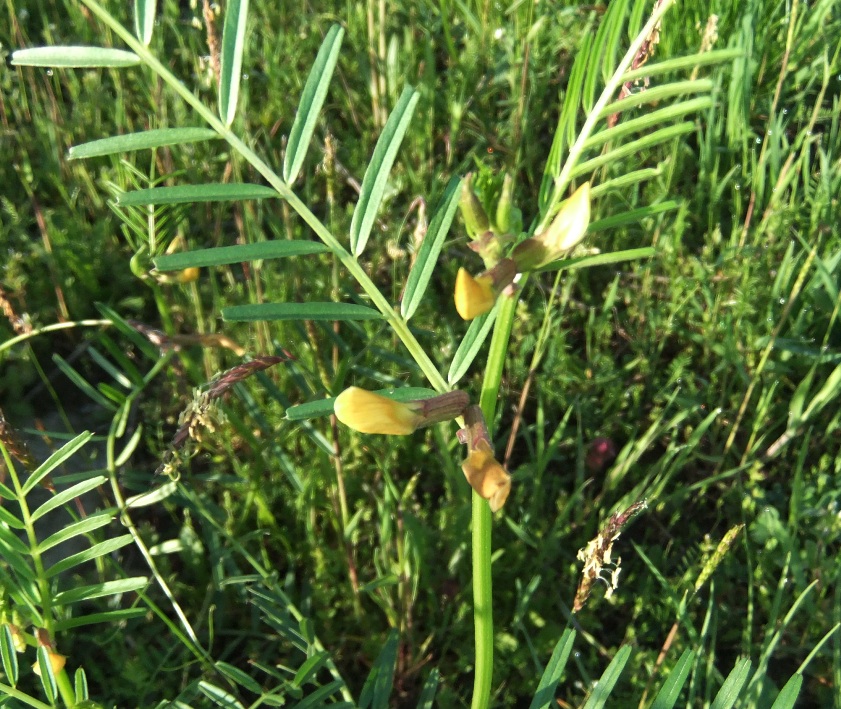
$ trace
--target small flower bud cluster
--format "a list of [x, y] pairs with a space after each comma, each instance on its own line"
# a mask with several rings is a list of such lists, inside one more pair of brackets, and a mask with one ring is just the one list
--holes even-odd
[[514, 236], [506, 232], [511, 222], [511, 181], [507, 178], [497, 210], [497, 227], [493, 230], [481, 203], [473, 191], [470, 175], [463, 184], [460, 208], [468, 233], [472, 240], [471, 246], [483, 259], [487, 270], [474, 277], [462, 268], [458, 273], [455, 289], [455, 302], [458, 313], [464, 320], [470, 320], [491, 310], [498, 296], [513, 283], [517, 274], [541, 268], [561, 258], [572, 250], [585, 236], [590, 220], [590, 182], [578, 188], [562, 207], [546, 230], [519, 243], [507, 258], [502, 255]]

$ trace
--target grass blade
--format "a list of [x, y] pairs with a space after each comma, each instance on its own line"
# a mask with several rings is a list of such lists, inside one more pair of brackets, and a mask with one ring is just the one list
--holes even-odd
[[604, 707], [623, 670], [625, 665], [630, 658], [632, 651], [631, 646], [625, 645], [619, 650], [602, 675], [584, 707], [584, 709], [600, 709]]
[[261, 185], [237, 183], [232, 184], [220, 183], [207, 183], [205, 184], [155, 188], [136, 190], [119, 195], [116, 200], [117, 206], [142, 206], [154, 204], [173, 204], [216, 201], [228, 201], [269, 198], [276, 198], [280, 196], [274, 189]]
[[363, 320], [373, 320], [382, 319], [382, 315], [377, 311], [368, 307], [354, 304], [327, 302], [311, 302], [307, 303], [269, 303], [227, 307], [222, 309], [222, 316], [225, 321], [297, 320], [330, 321]]
[[83, 481], [59, 493], [40, 506], [32, 513], [31, 518], [33, 522], [53, 510], [106, 482], [107, 476], [98, 476], [89, 480]]
[[402, 93], [385, 126], [378, 140], [370, 162], [363, 178], [359, 199], [353, 214], [350, 232], [351, 251], [356, 258], [364, 251], [382, 201], [391, 168], [419, 98], [419, 93], [408, 85]]
[[359, 703], [359, 709], [366, 709], [370, 707], [374, 709], [387, 709], [388, 701], [392, 686], [394, 670], [396, 665], [397, 655], [398, 635], [396, 631], [392, 630], [382, 648], [366, 680], [361, 693]]
[[795, 673], [788, 681], [779, 693], [770, 709], [793, 709], [796, 705], [797, 700], [803, 681], [803, 676], [799, 673]]
[[712, 709], [729, 709], [734, 706], [742, 689], [747, 681], [750, 674], [752, 664], [749, 658], [740, 658], [736, 663], [717, 694], [712, 705]]
[[24, 66], [62, 68], [94, 68], [107, 67], [116, 68], [132, 66], [139, 64], [141, 60], [138, 56], [131, 52], [123, 50], [99, 47], [77, 46], [54, 46], [23, 49], [15, 51], [11, 56], [11, 64], [15, 66]]
[[443, 197], [431, 221], [408, 278], [401, 306], [401, 313], [406, 320], [412, 317], [422, 300], [438, 259], [442, 246], [458, 207], [461, 188], [461, 178], [455, 177], [450, 180]]
[[679, 697], [683, 687], [691, 671], [693, 662], [695, 655], [694, 651], [687, 649], [683, 653], [656, 696], [654, 701], [650, 709], [672, 709], [676, 703]]
[[185, 127], [183, 128], [173, 128], [155, 129], [111, 137], [92, 141], [71, 147], [68, 152], [68, 159], [82, 159], [112, 154], [208, 140], [220, 137], [216, 132], [210, 129], [199, 127]]
[[134, 5], [134, 12], [135, 34], [147, 47], [150, 44], [153, 34], [156, 9], [156, 0], [135, 0]]
[[575, 640], [576, 632], [571, 629], [566, 629], [556, 644], [551, 657], [538, 684], [537, 691], [528, 709], [546, 709], [555, 698], [555, 692], [572, 649]]
[[280, 258], [329, 252], [329, 248], [320, 242], [297, 240], [270, 241], [181, 252], [158, 257], [153, 260], [158, 271], [177, 271], [190, 267], [202, 267], [224, 265], [259, 260]]
[[293, 125], [289, 135], [283, 167], [283, 178], [288, 183], [294, 182], [306, 156], [319, 114], [322, 108], [338, 58], [345, 30], [338, 25], [333, 25], [328, 32], [321, 46], [304, 88]]
[[235, 117], [238, 99], [248, 11], [248, 0], [229, 0], [226, 6], [221, 53], [221, 71], [219, 89], [219, 114], [226, 127], [230, 127]]

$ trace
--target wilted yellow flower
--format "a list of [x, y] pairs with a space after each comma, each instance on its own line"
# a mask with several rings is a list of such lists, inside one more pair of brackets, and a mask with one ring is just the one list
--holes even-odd
[[334, 403], [334, 411], [338, 420], [348, 427], [363, 433], [374, 433], [392, 435], [408, 435], [415, 431], [421, 420], [417, 406], [413, 403], [403, 403], [358, 387], [349, 387], [338, 396]]
[[462, 469], [471, 487], [482, 497], [489, 501], [492, 512], [497, 512], [505, 504], [511, 488], [511, 477], [501, 464], [495, 459], [493, 450], [487, 441], [478, 440], [462, 465]]
[[[51, 666], [54, 675], [60, 672], [65, 667], [67, 657], [52, 651], [48, 651], [48, 655]], [[37, 661], [33, 664], [32, 668], [35, 674], [40, 677], [41, 675], [41, 669], [39, 664]]]
[[578, 244], [585, 236], [590, 220], [590, 183], [586, 182], [574, 192], [572, 196], [567, 200], [550, 225], [544, 232], [521, 243], [514, 249], [512, 256], [520, 271], [529, 271], [539, 268], [560, 258]]
[[460, 268], [457, 275], [454, 300], [457, 312], [465, 320], [471, 320], [490, 311], [493, 307], [496, 297], [493, 288], [493, 281], [490, 276], [482, 275], [474, 278], [464, 268]]
[[14, 648], [16, 652], [21, 653], [26, 649], [26, 642], [22, 632], [18, 626], [12, 623], [5, 623], [9, 628]]

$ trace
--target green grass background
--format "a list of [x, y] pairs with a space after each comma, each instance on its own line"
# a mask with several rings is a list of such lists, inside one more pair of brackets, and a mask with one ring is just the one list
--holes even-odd
[[[593, 184], [650, 166], [655, 178], [594, 200], [594, 220], [674, 200], [664, 212], [592, 234], [584, 245], [610, 251], [654, 245], [649, 261], [565, 273], [552, 300], [552, 273], [531, 280], [518, 307], [496, 421], [498, 452], [506, 445], [545, 316], [551, 331], [533, 377], [509, 463], [516, 482], [503, 513], [494, 522], [495, 706], [526, 706], [564, 628], [578, 629], [577, 645], [557, 692], [564, 706], [579, 706], [621, 644], [632, 645], [634, 654], [607, 706], [636, 706], [650, 682], [649, 698], [686, 647], [699, 651], [682, 702], [706, 707], [740, 656], [751, 658], [757, 679], [742, 693], [742, 705], [763, 707], [795, 671], [804, 675], [800, 706], [841, 706], [841, 638], [834, 633], [802, 669], [813, 648], [841, 621], [838, 394], [841, 154], [839, 127], [841, 3], [686, 2], [667, 13], [653, 61], [697, 53], [710, 15], [717, 15], [717, 48], [741, 48], [745, 57], [698, 71], [713, 82], [713, 107], [692, 116], [693, 132], [597, 170]], [[160, 207], [154, 212], [108, 209], [116, 189], [261, 179], [220, 140], [76, 162], [66, 159], [70, 145], [147, 128], [201, 125], [198, 119], [147, 70], [53, 70], [5, 67], [0, 72], [0, 282], [15, 313], [36, 327], [103, 317], [98, 303], [169, 333], [223, 333], [254, 354], [287, 347], [298, 359], [237, 387], [214, 434], [206, 434], [174, 495], [135, 512], [135, 522], [213, 662], [199, 662], [172, 630], [169, 601], [152, 585], [143, 599], [120, 597], [118, 605], [157, 604], [145, 618], [69, 629], [56, 639], [72, 670], [83, 664], [93, 698], [107, 706], [148, 706], [178, 698], [202, 706], [199, 679], [224, 688], [246, 706], [277, 685], [295, 705], [294, 673], [316, 650], [313, 632], [357, 698], [391, 628], [399, 631], [391, 706], [414, 706], [433, 668], [439, 673], [438, 707], [469, 704], [473, 661], [469, 495], [452, 426], [442, 425], [404, 440], [335, 433], [325, 418], [302, 425], [285, 420], [284, 409], [346, 386], [423, 385], [416, 366], [383, 324], [222, 323], [222, 307], [258, 302], [352, 299], [357, 288], [325, 255], [203, 270], [194, 284], [160, 282], [150, 275], [150, 241], [158, 252], [313, 236], [282, 200]], [[526, 227], [538, 218], [538, 195], [574, 59], [606, 15], [600, 4], [382, 1], [378, 2], [252, 3], [236, 132], [278, 170], [303, 85], [326, 30], [336, 22], [347, 30], [338, 66], [296, 193], [339, 236], [347, 233], [360, 182], [385, 117], [408, 82], [421, 94], [364, 259], [365, 268], [387, 296], [397, 303], [414, 253], [418, 196], [432, 209], [451, 176], [473, 171], [490, 206], [507, 171]], [[79, 326], [3, 346], [0, 397], [7, 418], [24, 430], [57, 411], [67, 421], [50, 434], [58, 442], [71, 425], [106, 433], [110, 416], [106, 407], [90, 409], [54, 358], [58, 354], [94, 386], [121, 387], [120, 371], [149, 372], [156, 356], [113, 328]], [[142, 425], [141, 446], [119, 474], [127, 496], [161, 485], [152, 475], [194, 388], [242, 359], [223, 348], [184, 346], [136, 398], [129, 427]], [[76, 2], [6, 0], [0, 10], [1, 51], [48, 44], [119, 44]], [[443, 372], [467, 328], [454, 314], [451, 289], [458, 266], [482, 270], [456, 220], [413, 328]], [[151, 46], [175, 74], [212, 106], [216, 96], [200, 5], [163, 1]], [[569, 613], [582, 566], [575, 556], [614, 512], [643, 497], [650, 505], [613, 547], [622, 560], [619, 590], [607, 601], [599, 584], [579, 615]], [[97, 567], [57, 581], [60, 587], [149, 572], [140, 556], [127, 546]], [[697, 594], [694, 585], [723, 534], [740, 523], [745, 529]], [[615, 442], [617, 461], [595, 473], [584, 465], [589, 444], [601, 435]], [[214, 663], [228, 662], [258, 684], [229, 683]], [[482, 355], [459, 386], [478, 399]], [[309, 676], [305, 694], [332, 680], [326, 664]], [[338, 494], [332, 446], [341, 450], [344, 498]], [[15, 334], [4, 319], [0, 335], [7, 343]], [[324, 161], [325, 140], [334, 147], [335, 161]], [[105, 491], [88, 508], [112, 504]]]

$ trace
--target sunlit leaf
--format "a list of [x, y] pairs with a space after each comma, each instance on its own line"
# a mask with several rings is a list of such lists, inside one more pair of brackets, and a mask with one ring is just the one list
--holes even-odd
[[82, 46], [50, 46], [17, 50], [11, 54], [11, 64], [17, 66], [27, 66], [61, 68], [90, 68], [109, 67], [114, 68], [132, 66], [140, 63], [140, 58], [132, 52], [118, 49]]
[[219, 115], [226, 126], [231, 126], [236, 114], [242, 67], [242, 63], [245, 41], [245, 34], [248, 12], [248, 0], [228, 0], [225, 9], [225, 17], [220, 60], [221, 68], [219, 87]]
[[82, 159], [113, 154], [173, 145], [177, 145], [219, 138], [219, 134], [210, 129], [199, 127], [186, 127], [182, 128], [172, 128], [156, 129], [115, 136], [92, 141], [71, 147], [68, 152], [68, 159]]
[[430, 223], [409, 275], [401, 304], [401, 313], [406, 320], [410, 319], [422, 301], [432, 275], [445, 239], [459, 204], [461, 185], [461, 178], [453, 177], [450, 182]]
[[203, 184], [155, 188], [136, 190], [120, 194], [116, 199], [116, 204], [120, 206], [137, 206], [155, 204], [172, 204], [217, 201], [228, 201], [271, 198], [276, 198], [280, 196], [276, 190], [262, 185], [237, 183], [207, 183]]
[[153, 259], [156, 267], [160, 271], [177, 271], [190, 267], [202, 267], [223, 265], [265, 259], [272, 259], [328, 252], [330, 248], [319, 242], [300, 240], [275, 240], [249, 244], [244, 244], [181, 252], [160, 256]]
[[402, 93], [379, 138], [363, 179], [359, 199], [353, 214], [350, 231], [351, 252], [357, 257], [363, 252], [376, 219], [385, 191], [390, 171], [420, 96], [412, 87], [407, 86]]
[[358, 320], [367, 320], [382, 319], [382, 315], [377, 311], [368, 307], [356, 304], [328, 302], [310, 302], [306, 303], [266, 303], [227, 307], [222, 309], [222, 318], [227, 321], [300, 320], [329, 321]]
[[322, 108], [339, 55], [344, 31], [339, 25], [333, 25], [328, 32], [320, 48], [307, 80], [300, 100], [296, 117], [289, 135], [283, 167], [283, 178], [289, 183], [294, 182], [302, 165], [308, 150], [318, 117]]

